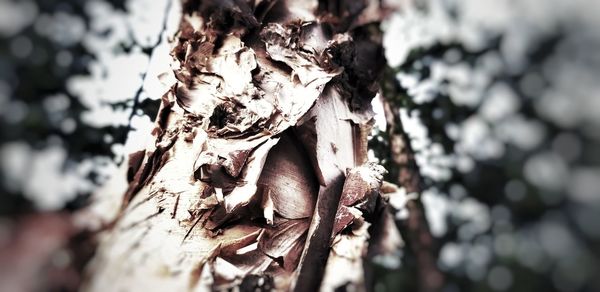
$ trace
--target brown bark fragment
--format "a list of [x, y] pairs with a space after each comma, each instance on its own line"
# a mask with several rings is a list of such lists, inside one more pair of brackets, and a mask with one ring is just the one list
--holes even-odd
[[318, 184], [306, 155], [306, 152], [302, 149], [299, 141], [289, 132], [285, 132], [280, 141], [271, 151], [268, 156], [258, 182], [259, 187], [262, 188], [262, 192], [263, 196], [268, 197], [263, 199], [271, 202], [274, 211], [279, 215], [285, 218], [294, 219], [309, 218], [312, 214], [316, 200], [316, 196], [318, 189]]

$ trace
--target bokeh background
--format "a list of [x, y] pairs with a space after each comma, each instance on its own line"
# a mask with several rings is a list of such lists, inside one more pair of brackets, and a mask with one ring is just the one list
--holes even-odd
[[[600, 2], [593, 0], [398, 0], [401, 8], [382, 24], [388, 67], [386, 74], [395, 78], [394, 90], [382, 92], [400, 112], [427, 186], [421, 197], [432, 233], [436, 238], [438, 265], [445, 276], [445, 291], [598, 291], [600, 287], [600, 90]], [[0, 288], [14, 288], [18, 291], [75, 290], [88, 252], [84, 244], [70, 238], [73, 227], [68, 222], [69, 215], [87, 205], [89, 196], [116, 173], [126, 154], [145, 145], [162, 91], [156, 76], [168, 69], [168, 36], [177, 28], [177, 19], [169, 16], [173, 0], [74, 0], [64, 1], [0, 0], [0, 279]], [[376, 258], [372, 264], [377, 271], [375, 291], [414, 291], [416, 283], [414, 258], [405, 248], [392, 257]], [[391, 168], [385, 124], [380, 117], [371, 139], [371, 158]], [[373, 106], [381, 114], [377, 99]]]

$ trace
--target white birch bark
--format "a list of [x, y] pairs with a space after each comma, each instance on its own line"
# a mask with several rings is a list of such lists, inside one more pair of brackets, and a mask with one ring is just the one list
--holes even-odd
[[[360, 290], [364, 289], [362, 259], [366, 256], [369, 236], [364, 214], [382, 212], [379, 190], [384, 169], [366, 162], [366, 137], [372, 122], [371, 100], [377, 91], [376, 80], [384, 63], [381, 46], [375, 23], [382, 17], [379, 4], [374, 1], [190, 1], [183, 1], [181, 24], [173, 42], [173, 84], [165, 94], [155, 124], [152, 142], [145, 150], [131, 155], [129, 163], [129, 184], [116, 217], [103, 233], [96, 255], [89, 266], [84, 291], [201, 291], [233, 288], [243, 290], [265, 289], [308, 291], [317, 289], [330, 290], [349, 283]], [[336, 266], [352, 272], [340, 278]]]

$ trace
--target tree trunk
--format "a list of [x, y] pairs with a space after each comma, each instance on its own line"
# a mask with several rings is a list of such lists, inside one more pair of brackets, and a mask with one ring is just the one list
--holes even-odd
[[163, 97], [153, 133], [153, 142], [145, 150], [131, 155], [128, 172], [129, 185], [119, 214], [104, 234], [95, 257], [88, 268], [89, 278], [83, 289], [89, 291], [146, 291], [223, 290], [237, 287], [242, 290], [269, 289], [302, 291], [331, 290], [344, 286], [365, 290], [363, 264], [368, 245], [370, 219], [377, 218], [384, 204], [379, 194], [384, 168], [366, 161], [366, 139], [373, 116], [370, 103], [378, 89], [377, 80], [385, 63], [378, 24], [382, 7], [375, 1], [324, 1], [228, 0], [200, 1], [183, 1], [180, 28], [173, 41], [173, 84]]
[[425, 215], [425, 211], [419, 196], [423, 193], [423, 182], [410, 141], [402, 124], [398, 107], [394, 108], [390, 102], [384, 99], [383, 103], [387, 124], [387, 131], [390, 141], [391, 158], [398, 172], [395, 181], [404, 188], [410, 199], [406, 200], [404, 207], [408, 212], [407, 218], [400, 221], [400, 229], [402, 237], [406, 240], [407, 246], [414, 255], [416, 262], [416, 270], [418, 291], [429, 292], [440, 291], [444, 283], [444, 277], [437, 266], [437, 258], [434, 243], [434, 239], [431, 233]]

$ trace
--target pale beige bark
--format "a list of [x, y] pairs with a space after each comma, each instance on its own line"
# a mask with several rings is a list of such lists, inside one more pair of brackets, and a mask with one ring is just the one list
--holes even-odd
[[[163, 97], [153, 133], [154, 141], [144, 151], [130, 156], [130, 182], [119, 213], [103, 234], [97, 253], [89, 267], [84, 291], [199, 291], [229, 289], [251, 290], [255, 288], [299, 291], [332, 290], [344, 285], [364, 290], [363, 259], [367, 256], [369, 235], [364, 215], [384, 211], [379, 191], [384, 171], [382, 167], [366, 162], [366, 136], [372, 116], [370, 101], [377, 91], [376, 80], [383, 65], [381, 42], [375, 23], [381, 18], [381, 8], [376, 1], [190, 1], [184, 1], [180, 29], [173, 41], [173, 86]], [[342, 267], [348, 271], [342, 275], [335, 270]]]

